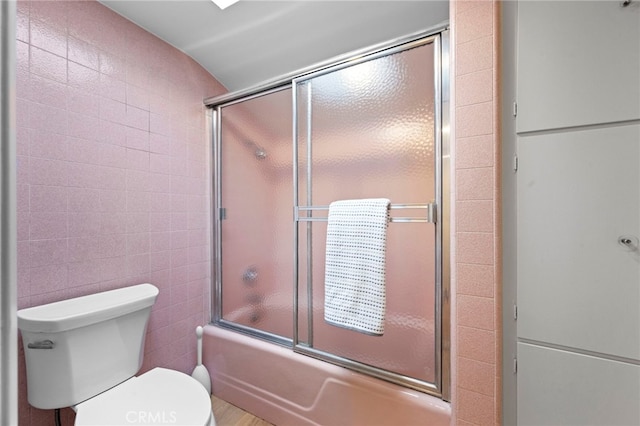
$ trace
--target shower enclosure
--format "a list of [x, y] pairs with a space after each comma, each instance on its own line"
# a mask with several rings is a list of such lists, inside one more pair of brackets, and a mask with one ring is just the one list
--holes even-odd
[[[295, 351], [378, 378], [448, 399], [449, 352], [448, 271], [448, 108], [448, 31], [426, 34], [418, 34], [304, 70], [257, 88], [208, 100], [207, 105], [213, 108], [215, 282], [213, 319], [217, 325], [290, 347]], [[386, 254], [386, 315], [384, 336], [372, 336], [332, 326], [324, 321], [324, 268], [328, 205], [334, 200], [387, 197], [391, 202]]]

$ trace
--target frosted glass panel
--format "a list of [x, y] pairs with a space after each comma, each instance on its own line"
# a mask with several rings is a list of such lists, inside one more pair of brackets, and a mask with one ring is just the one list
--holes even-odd
[[[392, 204], [428, 203], [436, 199], [436, 174], [434, 108], [434, 47], [429, 44], [341, 69], [300, 82], [296, 87], [297, 100], [299, 204], [303, 206], [326, 206], [335, 200], [361, 198], [389, 198]], [[434, 224], [393, 222], [388, 226], [386, 270], [387, 305], [384, 336], [371, 336], [329, 325], [324, 320], [324, 267], [327, 223], [314, 221], [299, 223], [299, 337], [299, 342], [317, 350], [432, 383], [436, 382], [436, 333], [435, 316], [436, 294], [436, 229]], [[391, 210], [392, 216], [415, 217], [426, 216], [425, 210]], [[315, 210], [309, 216], [326, 217], [327, 211]]]
[[221, 204], [225, 217], [221, 222], [221, 239], [223, 243], [221, 252], [222, 318], [239, 324], [282, 336], [292, 338], [292, 314], [293, 286], [291, 272], [293, 268], [293, 229], [291, 220], [292, 154], [291, 129], [291, 90], [287, 89], [268, 94], [222, 108], [220, 154]]
[[434, 100], [433, 45], [429, 44], [403, 52], [362, 63], [315, 78], [298, 86], [299, 105], [298, 124], [302, 130], [298, 142], [304, 145], [299, 151], [299, 160], [305, 163], [306, 147], [307, 121], [307, 113], [311, 113], [312, 167], [313, 179], [312, 183], [313, 203], [317, 205], [327, 204], [337, 199], [387, 197], [395, 203], [419, 203], [433, 200], [435, 196], [434, 175]]

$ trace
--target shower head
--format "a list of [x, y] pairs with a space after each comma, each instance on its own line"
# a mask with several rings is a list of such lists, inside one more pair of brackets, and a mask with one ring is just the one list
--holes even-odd
[[262, 160], [266, 159], [268, 155], [265, 149], [251, 140], [247, 139], [244, 140], [245, 145], [246, 145], [253, 149], [253, 151], [254, 155], [257, 159]]
[[267, 152], [262, 148], [257, 148], [254, 154], [257, 159], [262, 160], [266, 159], [267, 157]]

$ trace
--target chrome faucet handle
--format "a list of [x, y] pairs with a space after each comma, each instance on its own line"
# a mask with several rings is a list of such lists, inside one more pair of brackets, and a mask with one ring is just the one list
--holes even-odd
[[243, 283], [250, 284], [256, 281], [258, 277], [258, 272], [256, 267], [254, 266], [249, 266], [244, 272], [242, 276]]

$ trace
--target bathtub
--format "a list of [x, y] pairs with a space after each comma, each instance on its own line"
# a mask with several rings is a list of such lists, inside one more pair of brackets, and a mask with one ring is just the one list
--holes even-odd
[[365, 425], [397, 426], [402, 425], [449, 425], [451, 421], [451, 408], [449, 404], [435, 397], [374, 378], [294, 352], [290, 349], [209, 324], [205, 328], [203, 342], [203, 362], [211, 374], [213, 394], [277, 426], [294, 425], [356, 426]]

